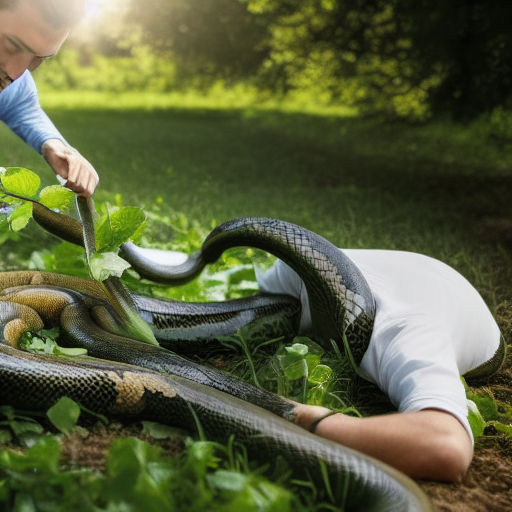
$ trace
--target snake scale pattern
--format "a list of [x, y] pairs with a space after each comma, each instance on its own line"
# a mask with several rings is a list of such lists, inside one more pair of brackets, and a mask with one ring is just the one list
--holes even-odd
[[[294, 402], [257, 388], [217, 370], [193, 363], [173, 351], [134, 340], [123, 333], [123, 323], [96, 283], [73, 277], [41, 272], [21, 271], [0, 274], [0, 362], [0, 394], [3, 403], [34, 410], [45, 410], [62, 396], [68, 396], [90, 409], [106, 415], [149, 419], [195, 431], [197, 418], [209, 438], [225, 442], [232, 433], [246, 446], [248, 453], [258, 459], [283, 456], [297, 476], [307, 476], [322, 485], [322, 465], [332, 482], [343, 481], [347, 488], [345, 510], [370, 512], [429, 511], [431, 507], [425, 495], [411, 479], [383, 463], [346, 447], [311, 434], [294, 424]], [[328, 241], [304, 228], [275, 219], [246, 218], [234, 220], [217, 227], [206, 239], [201, 250], [182, 265], [170, 268], [155, 268], [133, 244], [124, 244], [123, 255], [143, 277], [179, 283], [192, 279], [230, 247], [247, 245], [269, 251], [289, 264], [303, 278], [312, 306], [313, 325], [318, 340], [329, 347], [331, 338], [342, 347], [344, 337], [355, 360], [359, 362], [371, 335], [375, 306], [371, 292], [355, 265]], [[191, 345], [200, 350], [205, 340], [210, 344], [229, 331], [247, 325], [266, 335], [273, 331], [290, 332], [297, 328], [298, 302], [286, 296], [262, 296], [224, 303], [190, 304], [133, 296], [133, 301], [158, 338], [175, 350]], [[62, 338], [70, 345], [87, 348], [90, 358], [69, 359], [24, 353], [16, 348], [21, 333], [55, 325], [60, 326]], [[38, 222], [63, 237], [78, 243], [80, 223], [53, 212], [35, 208], [34, 215]]]

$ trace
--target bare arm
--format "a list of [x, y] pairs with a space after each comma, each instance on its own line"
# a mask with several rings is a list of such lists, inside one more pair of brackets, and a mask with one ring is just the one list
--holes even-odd
[[[442, 480], [455, 482], [460, 480], [469, 466], [473, 453], [472, 443], [464, 427], [454, 416], [441, 410], [427, 409], [418, 412], [400, 413], [362, 418], [356, 418], [340, 414], [327, 417], [318, 423], [315, 433], [319, 435], [360, 451], [383, 461], [416, 479]], [[298, 405], [296, 423], [306, 428], [317, 418], [329, 411], [322, 407]]]

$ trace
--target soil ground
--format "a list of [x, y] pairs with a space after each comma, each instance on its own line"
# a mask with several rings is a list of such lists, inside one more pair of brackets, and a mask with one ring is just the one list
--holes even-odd
[[[474, 458], [469, 470], [461, 482], [456, 484], [433, 482], [419, 482], [420, 486], [430, 498], [437, 512], [512, 512], [512, 439], [488, 427], [483, 436], [476, 440]], [[88, 467], [96, 469], [104, 469], [108, 447], [116, 439], [127, 436], [134, 436], [151, 443], [156, 444], [170, 457], [183, 449], [183, 438], [178, 437], [156, 441], [143, 433], [139, 423], [123, 424], [115, 421], [107, 425], [98, 422], [89, 429], [89, 434], [85, 439], [78, 434], [70, 436], [63, 445], [63, 461], [73, 466]], [[507, 361], [501, 371], [485, 382], [477, 383], [476, 389], [483, 386], [492, 392], [495, 397], [512, 405], [512, 346], [508, 345]], [[506, 308], [510, 313], [512, 319], [512, 308]], [[501, 317], [501, 323], [505, 323], [505, 318]], [[505, 330], [509, 334], [510, 324]]]

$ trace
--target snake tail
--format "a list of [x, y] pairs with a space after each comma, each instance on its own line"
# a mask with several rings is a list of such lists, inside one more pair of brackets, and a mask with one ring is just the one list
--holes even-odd
[[176, 376], [168, 376], [123, 364], [86, 359], [74, 360], [24, 353], [0, 343], [0, 392], [4, 403], [31, 410], [45, 411], [63, 396], [68, 396], [90, 410], [111, 416], [145, 418], [173, 425], [194, 432], [196, 428], [195, 416], [209, 439], [226, 442], [231, 434], [245, 446], [250, 456], [265, 461], [268, 453], [284, 458], [298, 476], [310, 476], [318, 485], [322, 485], [324, 473], [331, 483], [340, 482], [346, 487], [345, 509], [355, 512], [426, 512], [431, 510], [427, 498], [412, 480], [385, 464], [345, 447], [314, 435], [264, 410], [218, 391]]

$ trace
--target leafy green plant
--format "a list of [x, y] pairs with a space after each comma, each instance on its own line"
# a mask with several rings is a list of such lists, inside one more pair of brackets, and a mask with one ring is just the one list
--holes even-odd
[[232, 440], [226, 445], [205, 441], [187, 441], [185, 450], [176, 459], [163, 456], [159, 448], [134, 438], [117, 439], [111, 446], [108, 453], [105, 472], [101, 473], [87, 468], [61, 470], [61, 445], [57, 436], [45, 436], [23, 454], [6, 449], [0, 449], [0, 506], [10, 506], [13, 510], [100, 511], [121, 510], [125, 511], [151, 510], [176, 510], [232, 512], [239, 510], [272, 512], [316, 510], [331, 510], [330, 504], [322, 501], [330, 496], [336, 498], [339, 490], [335, 488], [324, 492], [320, 488], [314, 491], [316, 504], [313, 508], [311, 492], [296, 493], [282, 486], [293, 486], [288, 469], [279, 462], [276, 467], [275, 484], [251, 468], [242, 447]]
[[64, 396], [57, 401], [47, 412], [47, 415], [52, 424], [61, 432], [65, 434], [69, 433], [77, 423], [81, 412], [80, 406], [74, 401], [68, 397]]
[[[93, 278], [102, 282], [112, 275], [120, 277], [130, 265], [117, 256], [119, 248], [124, 242], [138, 238], [144, 229], [146, 222], [145, 213], [138, 207], [120, 207], [110, 208], [106, 207], [104, 214], [95, 219], [95, 246], [91, 251], [90, 272]], [[33, 214], [33, 204], [37, 202], [50, 209], [63, 211], [69, 209], [75, 195], [71, 190], [59, 185], [48, 186], [39, 191], [41, 183], [39, 176], [32, 171], [20, 167], [6, 168], [0, 175], [0, 197], [7, 205], [11, 206], [7, 219], [11, 230], [19, 231], [26, 227]]]
[[[77, 204], [83, 227], [83, 239], [87, 264], [92, 277], [102, 283], [111, 303], [125, 322], [125, 330], [137, 339], [156, 345], [158, 344], [149, 326], [140, 318], [131, 298], [119, 281], [115, 279], [121, 277], [123, 273], [130, 265], [117, 254], [121, 244], [140, 234], [144, 227], [145, 219], [144, 212], [137, 208], [124, 208], [106, 212], [105, 216], [98, 221], [99, 237], [95, 236], [94, 219], [94, 207], [91, 199], [77, 197]], [[8, 203], [14, 203], [15, 207], [8, 218], [11, 229], [19, 231], [27, 225], [33, 213], [33, 203], [39, 203], [49, 207], [69, 207], [70, 199], [75, 196], [71, 191], [59, 186], [46, 187], [38, 194], [41, 182], [37, 174], [25, 168], [8, 168], [0, 175], [3, 196]]]
[[58, 344], [56, 340], [59, 334], [59, 328], [53, 328], [55, 329], [47, 330], [43, 329], [34, 333], [29, 331], [22, 334], [19, 340], [19, 348], [28, 352], [49, 354], [67, 356], [78, 356], [87, 354], [87, 349], [68, 347], [63, 347]]
[[0, 408], [0, 443], [4, 444], [15, 440], [24, 445], [30, 444], [33, 440], [38, 438], [44, 431], [42, 426], [32, 417], [15, 411], [13, 407], [2, 405]]
[[48, 186], [39, 191], [41, 183], [39, 176], [35, 173], [27, 169], [19, 167], [14, 167], [5, 169], [0, 172], [0, 199], [11, 206], [7, 219], [10, 227], [13, 231], [19, 231], [26, 227], [32, 217], [33, 207], [33, 202], [38, 202], [51, 209], [66, 210], [70, 205], [73, 199], [74, 195], [72, 191], [61, 186], [57, 185]]
[[469, 410], [468, 417], [473, 434], [475, 438], [483, 435], [487, 427], [491, 426], [497, 431], [512, 437], [512, 406], [495, 398], [490, 390], [483, 389], [475, 391], [469, 387], [463, 378], [461, 378], [465, 387]]

